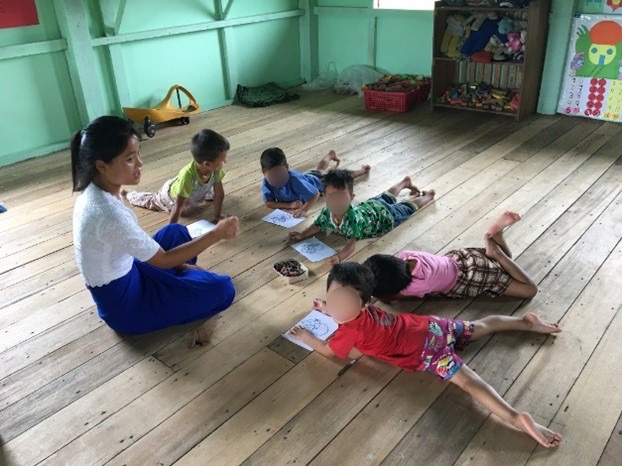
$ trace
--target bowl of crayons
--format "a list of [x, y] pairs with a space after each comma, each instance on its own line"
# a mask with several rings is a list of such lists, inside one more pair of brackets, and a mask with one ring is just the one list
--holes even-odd
[[289, 285], [307, 279], [309, 275], [308, 268], [298, 261], [293, 259], [289, 259], [274, 263], [273, 268], [277, 274], [286, 280]]

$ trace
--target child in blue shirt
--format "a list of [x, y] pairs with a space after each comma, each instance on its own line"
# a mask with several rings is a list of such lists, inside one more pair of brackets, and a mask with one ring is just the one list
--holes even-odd
[[[263, 175], [262, 188], [263, 201], [268, 208], [275, 209], [290, 210], [295, 217], [303, 217], [324, 192], [324, 186], [323, 179], [327, 172], [331, 161], [336, 162], [336, 167], [341, 162], [333, 149], [317, 164], [317, 169], [304, 173], [289, 169], [285, 153], [279, 148], [269, 148], [264, 151], [260, 158], [260, 162]], [[370, 165], [363, 165], [360, 170], [350, 171], [354, 179], [368, 174], [371, 169]]]

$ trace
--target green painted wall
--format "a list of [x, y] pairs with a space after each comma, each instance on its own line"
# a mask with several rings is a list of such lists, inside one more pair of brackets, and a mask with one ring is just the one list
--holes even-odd
[[[0, 106], [2, 110], [0, 118], [0, 165], [11, 163], [28, 157], [30, 153], [37, 155], [42, 151], [46, 152], [51, 145], [65, 142], [73, 130], [79, 126], [78, 115], [64, 52], [60, 51], [41, 55], [0, 60]], [[45, 0], [37, 1], [40, 25], [18, 28], [0, 29], [0, 46], [8, 46], [59, 39], [60, 35], [53, 4]]]
[[[3, 110], [0, 119], [0, 166], [66, 147], [69, 137], [81, 124], [65, 51], [0, 60], [0, 86], [5, 92], [0, 93], [0, 106]], [[128, 106], [149, 106], [162, 99], [171, 85], [177, 83], [187, 86], [205, 110], [228, 103], [219, 30], [199, 32], [125, 43], [118, 45], [124, 66], [130, 101], [121, 103]], [[301, 72], [299, 37], [299, 17], [295, 17], [231, 27], [232, 54], [239, 84], [255, 85], [270, 81], [291, 84], [300, 82]], [[164, 0], [127, 0], [119, 34], [130, 33], [213, 21], [217, 19], [215, 0], [186, 0], [179, 2]], [[0, 30], [0, 47], [32, 43], [61, 38], [54, 2], [50, 0], [36, 0], [41, 25]], [[119, 105], [109, 47], [94, 47], [96, 67], [95, 80], [103, 98], [105, 112], [120, 114]], [[298, 0], [233, 0], [227, 19], [239, 18], [298, 9]], [[104, 16], [100, 10], [100, 1], [81, 0], [87, 12], [90, 37], [105, 36]], [[116, 12], [120, 0], [100, 0], [111, 3], [111, 11]]]
[[[432, 61], [433, 11], [403, 11], [377, 10], [378, 17], [376, 29], [376, 66], [393, 73], [431, 74]], [[368, 30], [370, 18], [367, 14], [351, 14], [327, 12], [318, 14], [318, 65], [321, 72], [332, 60], [337, 66], [339, 71], [351, 65], [368, 64]], [[317, 7], [347, 7], [364, 8], [373, 13], [372, 0], [317, 0]]]
[[555, 114], [556, 112], [566, 59], [571, 27], [574, 13], [577, 9], [577, 0], [553, 0], [552, 2], [548, 37], [543, 74], [538, 105], [538, 112], [545, 114]]
[[[311, 7], [320, 7], [320, 13], [310, 17], [310, 75], [315, 76], [331, 62], [335, 62], [339, 70], [355, 64], [370, 64], [368, 36], [372, 16], [377, 13], [375, 65], [391, 72], [430, 74], [432, 61], [433, 12], [429, 11], [373, 11], [372, 0], [310, 0]], [[57, 52], [0, 60], [0, 106], [3, 110], [0, 120], [0, 166], [60, 149], [66, 145], [70, 136], [81, 124], [65, 52]], [[205, 110], [228, 103], [220, 32], [214, 30], [119, 44], [117, 48], [124, 64], [127, 92], [121, 99], [123, 105], [138, 106], [152, 105], [163, 97], [170, 85], [179, 82], [191, 90]], [[249, 86], [271, 81], [293, 84], [301, 79], [300, 19], [296, 17], [231, 27], [229, 47], [238, 82]], [[217, 19], [215, 0], [186, 0], [179, 2], [164, 0], [128, 0], [119, 34], [130, 33], [207, 22]], [[590, 11], [589, 0], [552, 0], [551, 22], [539, 108], [540, 113], [554, 113], [562, 76], [573, 11]], [[62, 38], [53, 1], [37, 0], [41, 25], [0, 30], [0, 48]], [[119, 98], [109, 47], [94, 47], [96, 69], [94, 74], [105, 112], [120, 114]], [[227, 19], [298, 9], [299, 0], [234, 0]], [[105, 35], [105, 21], [98, 2], [82, 0], [87, 12], [90, 35], [99, 38]], [[353, 7], [363, 9], [358, 13], [341, 13], [337, 11], [322, 11], [321, 7]], [[110, 0], [111, 12], [116, 12], [120, 0]]]

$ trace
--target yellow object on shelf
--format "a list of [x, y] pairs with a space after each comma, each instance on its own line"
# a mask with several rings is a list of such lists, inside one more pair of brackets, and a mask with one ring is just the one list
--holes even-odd
[[[182, 124], [188, 124], [190, 116], [197, 114], [200, 110], [200, 106], [192, 94], [182, 86], [176, 84], [171, 87], [162, 101], [153, 107], [149, 108], [138, 108], [124, 107], [123, 111], [129, 119], [136, 123], [143, 123], [145, 134], [150, 137], [155, 136], [155, 125], [166, 122], [177, 120]], [[189, 101], [186, 106], [181, 107], [180, 92], [186, 95]], [[177, 93], [178, 107], [172, 103], [173, 93]]]

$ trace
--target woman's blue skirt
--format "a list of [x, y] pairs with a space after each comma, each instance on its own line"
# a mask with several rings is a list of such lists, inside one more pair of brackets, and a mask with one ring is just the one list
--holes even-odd
[[[111, 328], [121, 333], [136, 334], [154, 331], [171, 326], [207, 318], [228, 308], [234, 300], [235, 292], [231, 277], [200, 270], [187, 270], [161, 269], [135, 259], [132, 269], [128, 274], [101, 287], [88, 287], [96, 304], [99, 315]], [[192, 239], [186, 227], [179, 224], [170, 224], [158, 231], [153, 237], [164, 250], [170, 250]], [[196, 257], [187, 263], [196, 264]]]

